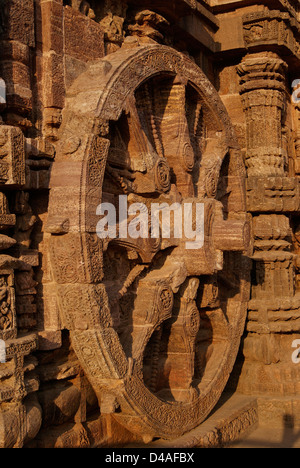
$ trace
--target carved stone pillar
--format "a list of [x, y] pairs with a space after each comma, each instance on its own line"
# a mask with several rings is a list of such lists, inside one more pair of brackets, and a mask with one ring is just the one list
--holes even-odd
[[32, 100], [31, 77], [30, 66], [31, 68], [31, 50], [35, 45], [34, 8], [34, 0], [3, 0], [4, 31], [1, 37], [1, 58], [0, 65], [2, 78], [6, 81], [7, 106], [5, 112], [5, 119], [7, 123], [27, 129], [31, 127], [32, 113]]
[[264, 395], [284, 396], [289, 395], [296, 395], [299, 390], [299, 368], [291, 361], [291, 348], [293, 341], [299, 336], [300, 310], [300, 298], [296, 291], [295, 270], [295, 255], [292, 248], [292, 233], [289, 216], [282, 214], [260, 214], [253, 219], [254, 244], [255, 252], [253, 256], [252, 297], [248, 306], [248, 318], [243, 348], [244, 360], [243, 369], [239, 379], [239, 391]]
[[275, 53], [248, 54], [237, 68], [240, 78], [240, 92], [246, 117], [246, 140], [247, 194], [248, 210], [253, 214], [253, 226], [254, 246], [251, 299], [248, 308], [247, 333], [244, 342], [243, 352], [245, 360], [239, 380], [239, 390], [246, 393], [277, 395], [294, 395], [298, 392], [299, 372], [292, 363], [290, 350], [299, 328], [299, 314], [300, 298], [296, 291], [295, 256], [292, 243], [292, 232], [290, 215], [299, 211], [299, 180], [292, 175], [294, 167], [288, 159], [291, 155], [288, 149], [287, 136], [289, 126], [288, 88], [286, 84], [287, 65]]
[[254, 255], [255, 265], [255, 275], [252, 288], [252, 299], [256, 301], [261, 301], [265, 304], [271, 301], [272, 303], [286, 297], [293, 297], [295, 293], [294, 268], [294, 255], [291, 251], [291, 246], [292, 232], [288, 216], [275, 214], [267, 215], [262, 214], [253, 218], [254, 245], [255, 251]]
[[285, 106], [285, 76], [287, 65], [275, 54], [265, 53], [263, 54], [253, 54], [246, 56], [238, 68], [238, 72], [240, 76], [241, 89], [241, 93], [244, 109], [246, 113], [247, 137], [246, 165], [248, 169], [248, 176], [283, 176], [285, 168], [284, 154], [282, 140], [282, 119]]
[[[12, 230], [18, 226], [17, 216], [10, 212], [9, 203], [20, 191], [25, 184], [25, 139], [22, 131], [18, 126], [4, 125], [0, 116], [0, 340], [3, 340], [2, 349], [2, 357], [0, 373], [0, 447], [4, 448], [13, 447], [22, 447], [27, 436], [34, 437], [40, 429], [41, 421], [41, 412], [35, 393], [40, 386], [35, 372], [36, 361], [32, 358], [31, 353], [37, 349], [37, 335], [32, 332], [32, 326], [24, 325], [24, 307], [20, 307], [20, 298], [28, 297], [29, 292], [25, 285], [29, 285], [28, 280], [32, 281], [32, 274], [30, 262], [19, 254], [19, 240], [12, 237]], [[26, 117], [30, 109], [30, 95], [19, 85], [22, 78], [17, 74], [16, 84], [13, 80], [14, 73], [23, 70], [26, 77], [26, 68], [17, 52], [26, 51], [26, 46], [20, 42], [7, 40], [2, 43], [4, 50], [4, 58], [13, 53], [12, 60], [2, 61], [2, 69], [7, 72], [4, 89], [0, 109], [6, 111], [5, 120], [14, 122], [23, 128], [27, 128]], [[9, 38], [13, 31], [17, 36], [18, 31], [13, 23], [7, 33]], [[8, 12], [16, 8], [15, 2], [11, 2]], [[34, 299], [34, 293], [31, 289], [32, 303]], [[22, 2], [30, 7], [30, 2]], [[26, 89], [26, 80], [23, 81]], [[26, 95], [29, 100], [23, 99]]]

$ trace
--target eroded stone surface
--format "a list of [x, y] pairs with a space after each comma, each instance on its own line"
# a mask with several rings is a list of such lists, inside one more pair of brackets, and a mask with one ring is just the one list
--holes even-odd
[[[296, 85], [300, 69], [298, 7], [295, 2], [273, 1], [252, 6], [243, 2], [180, 0], [172, 2], [113, 0], [3, 0], [0, 12], [0, 251], [0, 339], [5, 342], [6, 362], [0, 363], [0, 447], [82, 447], [118, 445], [161, 437], [172, 441], [200, 425], [219, 401], [226, 385], [249, 396], [260, 395], [296, 401], [299, 393], [299, 366], [292, 346], [299, 338], [299, 222], [299, 106]], [[97, 236], [97, 207], [102, 201], [119, 208], [120, 196], [126, 196], [129, 207], [138, 202], [149, 208], [152, 203], [204, 205], [204, 245], [196, 251], [186, 249], [187, 237], [174, 236], [143, 239], [126, 238], [104, 241]], [[237, 435], [257, 421], [256, 409], [250, 405], [239, 420], [233, 404], [228, 429]], [[276, 405], [264, 405], [263, 418], [276, 418]], [[213, 446], [217, 429], [211, 427], [208, 444]]]

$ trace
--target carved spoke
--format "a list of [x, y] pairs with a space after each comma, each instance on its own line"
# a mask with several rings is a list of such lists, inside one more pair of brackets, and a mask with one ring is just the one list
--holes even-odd
[[[72, 332], [72, 343], [86, 373], [99, 397], [103, 413], [120, 405], [121, 411], [114, 415], [124, 425], [147, 434], [169, 438], [190, 430], [205, 418], [217, 402], [225, 386], [236, 357], [245, 320], [245, 283], [241, 276], [242, 254], [249, 242], [249, 228], [245, 213], [244, 174], [239, 152], [224, 108], [218, 96], [197, 66], [182, 55], [166, 47], [149, 46], [127, 51], [125, 59], [122, 51], [114, 53], [111, 68], [100, 61], [89, 70], [90, 89], [96, 90], [100, 83], [97, 109], [89, 109], [85, 102], [91, 102], [89, 91], [82, 93], [83, 76], [73, 85], [72, 96], [68, 101], [64, 131], [53, 171], [48, 230], [52, 235], [52, 257], [54, 266], [64, 260], [64, 275], [54, 270], [66, 325]], [[202, 242], [194, 249], [187, 248], [190, 237], [177, 220], [170, 210], [170, 232], [167, 236], [162, 217], [158, 219], [157, 236], [153, 236], [149, 215], [145, 227], [147, 236], [120, 235], [124, 226], [136, 221], [129, 209], [136, 203], [142, 204], [140, 215], [149, 214], [154, 203], [184, 209], [187, 202], [195, 213], [199, 203], [203, 207], [204, 233]], [[100, 201], [112, 203], [119, 214], [124, 194], [127, 201], [127, 213], [116, 224], [116, 238], [102, 241], [96, 237], [96, 210]], [[80, 186], [77, 197], [67, 200], [60, 213], [60, 181], [65, 180], [62, 174], [71, 158], [76, 168], [72, 182]], [[221, 273], [223, 268], [236, 285], [234, 298], [229, 298]], [[113, 393], [118, 404], [111, 405]], [[78, 134], [77, 117], [82, 123]], [[97, 127], [101, 135], [94, 135]], [[72, 213], [68, 220], [65, 213]]]

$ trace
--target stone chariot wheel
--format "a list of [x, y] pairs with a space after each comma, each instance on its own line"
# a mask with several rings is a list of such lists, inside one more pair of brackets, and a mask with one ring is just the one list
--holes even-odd
[[[231, 124], [220, 98], [203, 73], [189, 58], [167, 47], [153, 45], [140, 47], [127, 47], [91, 65], [74, 83], [68, 93], [51, 180], [50, 201], [47, 231], [50, 238], [51, 263], [57, 296], [64, 328], [70, 330], [73, 347], [99, 399], [102, 414], [114, 413], [116, 419], [131, 430], [151, 437], [174, 438], [194, 428], [205, 419], [219, 400], [234, 365], [244, 327], [249, 289], [247, 252], [250, 237], [245, 205], [245, 172]], [[125, 195], [128, 207], [141, 202], [149, 210], [153, 203], [195, 207], [199, 202], [204, 208], [204, 239], [202, 247], [186, 249], [186, 239], [173, 235], [164, 237], [161, 228], [157, 237], [100, 239], [97, 235], [97, 224], [100, 219], [97, 209], [100, 203], [111, 203], [118, 212]], [[121, 229], [119, 220], [115, 229]]]

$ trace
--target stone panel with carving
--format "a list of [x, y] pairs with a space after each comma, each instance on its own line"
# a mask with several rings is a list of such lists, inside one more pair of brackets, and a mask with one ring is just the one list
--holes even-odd
[[[176, 0], [167, 3], [156, 0], [0, 0], [0, 431], [0, 447], [66, 447], [119, 446], [162, 438], [153, 445], [215, 446], [224, 442], [222, 433], [231, 440], [261, 419], [278, 420], [288, 410], [295, 424], [299, 424], [299, 367], [292, 359], [293, 345], [299, 338], [300, 310], [300, 192], [300, 123], [299, 88], [300, 58], [298, 5], [295, 0], [258, 1]], [[204, 231], [197, 249], [186, 248], [191, 239], [178, 216], [187, 205], [195, 213], [199, 203], [203, 205]], [[109, 203], [118, 214], [125, 208], [131, 212], [112, 226], [116, 237], [99, 239], [100, 203]], [[219, 399], [225, 390], [247, 394], [243, 413], [230, 408]], [[219, 402], [228, 416], [204, 436], [201, 423], [211, 414], [210, 424], [218, 413], [213, 411]], [[143, 227], [146, 236], [123, 235], [125, 222], [131, 226], [131, 234]], [[153, 204], [165, 206], [160, 218], [148, 216]], [[141, 208], [139, 224], [136, 220], [137, 206]], [[171, 214], [167, 230], [163, 220]], [[262, 400], [271, 397], [263, 409]], [[195, 222], [189, 229], [195, 234]]]
[[[101, 411], [110, 413], [121, 407], [114, 417], [131, 430], [150, 436], [173, 437], [192, 429], [205, 418], [217, 402], [225, 386], [236, 357], [244, 325], [248, 285], [247, 270], [249, 265], [241, 253], [249, 248], [250, 234], [245, 208], [244, 172], [234, 134], [222, 103], [208, 81], [195, 64], [183, 55], [169, 48], [152, 45], [131, 48], [125, 43], [122, 50], [91, 66], [72, 86], [65, 111], [51, 182], [50, 203], [47, 230], [51, 235], [51, 255], [61, 312], [67, 327], [71, 329], [72, 343], [81, 363], [101, 402]], [[204, 246], [198, 251], [185, 249], [186, 238], [121, 238], [102, 241], [96, 237], [97, 218], [95, 214], [100, 201], [109, 201], [117, 208], [122, 195], [126, 195], [129, 207], [135, 202], [150, 207], [152, 203], [203, 204], [205, 220]], [[228, 298], [225, 276], [234, 266], [235, 295]], [[217, 299], [210, 301], [203, 296], [210, 286], [212, 276], [218, 284]], [[224, 205], [218, 199], [218, 188], [226, 186], [234, 203]], [[98, 120], [107, 121], [106, 130], [98, 130]], [[240, 186], [232, 183], [235, 176], [241, 179]], [[66, 199], [62, 194], [67, 190], [73, 196]], [[106, 307], [95, 308], [97, 301]], [[92, 245], [96, 258], [90, 255]], [[109, 405], [113, 394], [116, 402]]]

